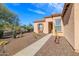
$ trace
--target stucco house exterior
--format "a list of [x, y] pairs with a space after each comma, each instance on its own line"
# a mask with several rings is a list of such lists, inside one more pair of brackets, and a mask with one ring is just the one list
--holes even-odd
[[60, 24], [59, 30], [57, 30], [58, 35], [63, 36], [63, 27], [61, 14], [53, 14], [53, 15], [45, 17], [43, 20], [36, 20], [34, 23], [34, 32], [37, 33], [41, 33], [41, 32], [46, 34], [50, 33], [54, 33], [52, 34], [55, 35], [56, 25], [56, 23], [60, 23], [59, 26]]
[[62, 18], [64, 29], [64, 36], [73, 48], [75, 51], [75, 52], [79, 52], [79, 4], [77, 3], [71, 4], [73, 3], [65, 3], [62, 14]]
[[[74, 51], [79, 53], [79, 3], [65, 3], [64, 6], [62, 13], [62, 15], [58, 14], [54, 14], [51, 16], [46, 17], [42, 20], [38, 21], [38, 20], [34, 22], [34, 32], [38, 33], [42, 32], [47, 34], [48, 33], [53, 33], [53, 35], [55, 35], [55, 31], [56, 27], [55, 26], [56, 20], [60, 20], [61, 18], [61, 31], [58, 32], [59, 36], [64, 36], [69, 43], [72, 47], [74, 50]], [[42, 26], [43, 24], [42, 29], [39, 29], [39, 25], [41, 24]]]

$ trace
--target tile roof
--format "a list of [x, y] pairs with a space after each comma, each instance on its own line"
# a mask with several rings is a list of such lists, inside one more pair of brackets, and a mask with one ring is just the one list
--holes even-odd
[[45, 20], [37, 20], [33, 23], [41, 22], [45, 22]]

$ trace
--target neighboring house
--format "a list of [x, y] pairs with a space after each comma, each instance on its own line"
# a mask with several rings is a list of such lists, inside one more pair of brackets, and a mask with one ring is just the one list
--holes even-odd
[[54, 36], [55, 34], [55, 29], [57, 31], [58, 35], [63, 36], [63, 27], [61, 14], [54, 14], [51, 16], [46, 17], [42, 20], [38, 20], [34, 22], [34, 32], [37, 33], [43, 33], [48, 34], [49, 33], [53, 33]]
[[77, 53], [78, 51], [79, 53], [79, 4], [77, 3], [71, 4], [73, 3], [66, 3], [64, 6], [62, 17], [63, 22], [64, 26], [64, 35], [67, 40]]

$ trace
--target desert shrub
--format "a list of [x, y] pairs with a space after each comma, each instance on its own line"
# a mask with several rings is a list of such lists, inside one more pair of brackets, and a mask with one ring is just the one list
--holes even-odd
[[5, 31], [1, 30], [0, 31], [0, 38], [4, 37], [3, 36], [3, 32]]

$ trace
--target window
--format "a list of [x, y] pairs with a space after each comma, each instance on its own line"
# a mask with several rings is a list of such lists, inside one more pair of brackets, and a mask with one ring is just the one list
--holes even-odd
[[56, 19], [55, 22], [55, 28], [57, 32], [61, 32], [61, 19]]
[[42, 31], [43, 29], [43, 24], [38, 24], [38, 29]]

